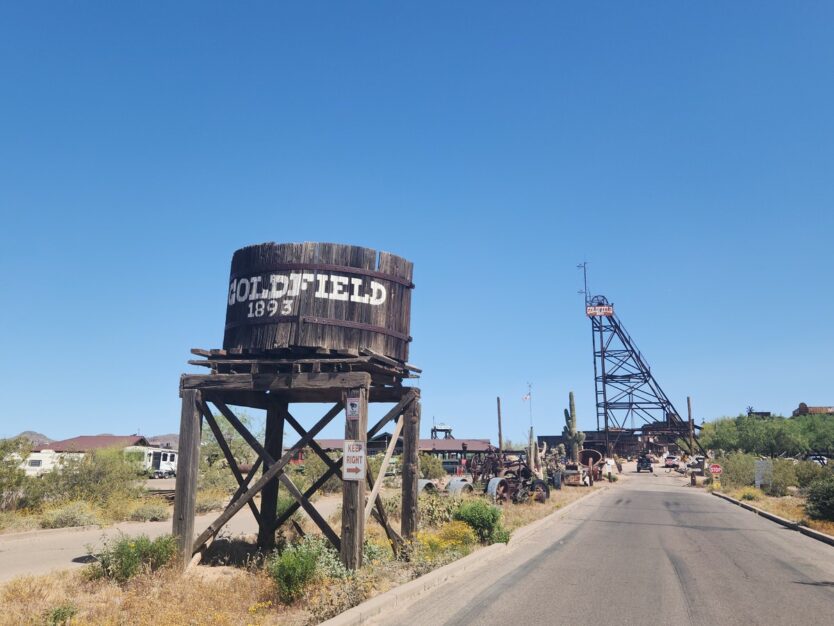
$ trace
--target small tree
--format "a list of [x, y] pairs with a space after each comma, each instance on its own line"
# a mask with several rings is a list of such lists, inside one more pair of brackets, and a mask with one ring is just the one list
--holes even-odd
[[443, 477], [447, 474], [444, 469], [440, 458], [426, 453], [421, 453], [418, 458], [418, 463], [420, 474], [424, 479], [438, 479]]
[[12, 439], [0, 439], [0, 510], [11, 510], [16, 509], [22, 495], [27, 478], [24, 471], [20, 466], [24, 459], [29, 455], [31, 444], [24, 437], [17, 437]]

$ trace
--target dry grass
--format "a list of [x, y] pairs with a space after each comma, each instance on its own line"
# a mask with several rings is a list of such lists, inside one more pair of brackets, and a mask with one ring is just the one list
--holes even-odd
[[[808, 517], [805, 510], [805, 497], [793, 495], [781, 497], [768, 496], [763, 494], [761, 498], [755, 501], [753, 505], [764, 510], [790, 520], [799, 522], [812, 529], [834, 536], [834, 521], [815, 520]], [[726, 494], [739, 500], [744, 489], [726, 490]]]
[[509, 504], [503, 505], [502, 518], [502, 523], [505, 529], [512, 531], [522, 527], [546, 516], [574, 501], [578, 500], [592, 491], [602, 487], [598, 483], [591, 487], [564, 486], [561, 490], [551, 490], [550, 497], [546, 503]]
[[101, 580], [89, 581], [82, 571], [57, 573], [45, 576], [17, 578], [0, 588], [0, 604], [4, 609], [0, 616], [0, 625], [41, 625], [56, 607], [69, 605], [76, 609], [72, 624], [134, 624], [139, 625], [164, 623], [177, 624], [217, 624], [221, 625], [254, 624], [303, 624], [309, 619], [301, 609], [284, 607], [276, 602], [274, 584], [264, 573], [224, 567], [199, 567], [182, 578], [169, 569], [153, 575], [139, 576], [123, 586]]

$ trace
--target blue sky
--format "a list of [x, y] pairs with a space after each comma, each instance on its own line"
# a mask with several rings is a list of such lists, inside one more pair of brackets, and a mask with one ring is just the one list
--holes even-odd
[[178, 380], [193, 347], [221, 347], [229, 263], [235, 248], [264, 241], [336, 241], [389, 250], [415, 262], [412, 361], [423, 368], [423, 429], [426, 434], [433, 418], [452, 424], [457, 436], [495, 437], [495, 396], [503, 396], [506, 435], [521, 440], [528, 420], [521, 397], [532, 382], [537, 433], [560, 432], [569, 389], [575, 391], [581, 428], [594, 424], [592, 360], [589, 323], [582, 312], [580, 261], [589, 261], [591, 291], [610, 298], [665, 390], [680, 409], [691, 394], [697, 420], [741, 412], [746, 406], [787, 413], [799, 403], [833, 404], [830, 330], [834, 180], [834, 10], [830, 3], [551, 3], [160, 3], [26, 2], [0, 5], [0, 266], [5, 285], [0, 296], [3, 406], [0, 437], [31, 428], [55, 438], [102, 432], [155, 434], [179, 429]]

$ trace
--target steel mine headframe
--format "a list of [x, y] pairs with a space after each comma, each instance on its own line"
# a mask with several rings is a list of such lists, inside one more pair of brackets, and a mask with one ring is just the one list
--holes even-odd
[[[597, 420], [597, 431], [603, 426], [606, 437], [606, 446], [609, 451], [615, 442], [608, 439], [617, 437], [620, 432], [639, 430], [646, 434], [689, 440], [691, 426], [688, 420], [682, 418], [651, 373], [649, 365], [615, 314], [613, 305], [603, 296], [589, 297], [586, 302], [586, 314], [591, 320], [593, 341]], [[700, 444], [694, 439], [695, 444], [700, 449]]]

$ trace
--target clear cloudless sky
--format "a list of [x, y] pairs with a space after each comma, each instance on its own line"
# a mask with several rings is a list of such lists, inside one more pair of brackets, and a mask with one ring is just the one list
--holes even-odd
[[[522, 396], [531, 382], [536, 433], [560, 433], [569, 389], [575, 391], [581, 428], [595, 425], [590, 324], [584, 315], [578, 262], [588, 260], [591, 292], [607, 295], [669, 396], [681, 411], [691, 394], [697, 421], [754, 408], [788, 414], [798, 403], [833, 404], [831, 327], [834, 213], [834, 4], [827, 2], [490, 2], [140, 3], [31, 1], [0, 4], [0, 294], [0, 437], [31, 429], [55, 438], [104, 432], [156, 434], [178, 431], [178, 380], [194, 347], [221, 347], [230, 256], [240, 246], [267, 241], [335, 241], [389, 250], [415, 262], [411, 361], [423, 368], [423, 436], [434, 419], [451, 424], [457, 437], [496, 437], [495, 397], [503, 397], [506, 436], [521, 440], [529, 419]], [[339, 437], [341, 424], [325, 432]]]

